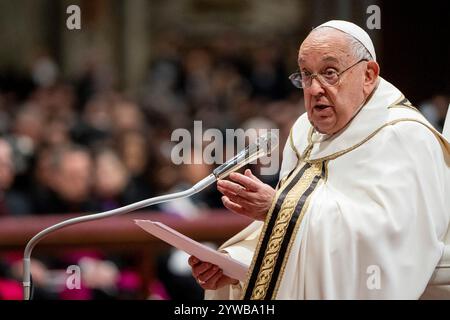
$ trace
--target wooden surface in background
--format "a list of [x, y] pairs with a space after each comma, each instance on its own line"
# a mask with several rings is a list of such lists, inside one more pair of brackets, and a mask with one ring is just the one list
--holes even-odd
[[[56, 257], [74, 250], [83, 249], [96, 250], [106, 253], [135, 256], [139, 262], [137, 266], [142, 282], [139, 296], [145, 300], [148, 296], [148, 285], [156, 276], [156, 262], [158, 254], [171, 247], [167, 244], [144, 231], [134, 223], [135, 219], [158, 221], [197, 241], [204, 242], [212, 242], [219, 245], [251, 223], [251, 219], [231, 213], [225, 210], [209, 211], [194, 219], [184, 219], [178, 216], [156, 212], [146, 212], [130, 214], [77, 224], [54, 232], [39, 242], [33, 250], [32, 258], [37, 258], [41, 256]], [[16, 218], [10, 217], [0, 218], [0, 258], [9, 253], [20, 254], [24, 249], [28, 241], [39, 232], [52, 225], [80, 215], [52, 215], [50, 216], [31, 216]]]
[[[219, 243], [227, 239], [247, 226], [252, 221], [245, 217], [234, 214], [225, 210], [204, 212], [201, 216], [188, 220], [174, 215], [155, 212], [147, 212], [130, 214], [77, 224], [54, 232], [37, 244], [36, 250], [40, 248], [57, 250], [76, 247], [92, 247], [110, 249], [120, 249], [124, 247], [131, 249], [133, 245], [140, 247], [144, 246], [148, 247], [154, 245], [165, 245], [162, 241], [154, 237], [143, 230], [134, 223], [135, 219], [158, 221], [163, 223], [183, 234], [198, 241], [208, 241]], [[78, 215], [52, 215], [50, 216], [31, 216], [15, 218], [11, 217], [0, 218], [0, 252], [15, 250], [23, 250], [26, 244], [35, 234], [52, 225], [76, 216]]]

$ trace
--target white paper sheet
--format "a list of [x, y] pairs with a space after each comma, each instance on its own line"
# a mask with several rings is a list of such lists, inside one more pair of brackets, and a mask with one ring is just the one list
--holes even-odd
[[202, 261], [214, 264], [220, 267], [225, 275], [241, 281], [245, 281], [247, 276], [248, 266], [200, 243], [195, 241], [171, 228], [161, 223], [148, 220], [135, 220], [135, 223], [140, 227], [149, 233], [171, 245], [187, 253], [196, 257]]

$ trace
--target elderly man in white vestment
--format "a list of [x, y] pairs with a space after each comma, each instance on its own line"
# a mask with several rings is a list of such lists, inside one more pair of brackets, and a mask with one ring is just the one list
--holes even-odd
[[225, 207], [234, 212], [254, 218], [255, 222], [228, 241], [219, 249], [250, 266], [247, 280], [240, 281], [226, 277], [218, 267], [191, 257], [189, 261], [194, 276], [205, 291], [205, 299], [418, 299], [423, 294], [444, 251], [444, 244], [450, 220], [450, 144], [394, 86], [382, 78], [371, 39], [365, 31], [352, 23], [341, 21], [330, 21], [314, 29], [300, 46], [298, 58], [299, 71], [290, 77], [295, 86], [303, 89], [306, 111], [295, 123], [284, 149], [279, 183], [275, 190], [261, 182], [248, 169], [245, 174], [233, 173], [228, 181], [218, 181], [218, 187]]

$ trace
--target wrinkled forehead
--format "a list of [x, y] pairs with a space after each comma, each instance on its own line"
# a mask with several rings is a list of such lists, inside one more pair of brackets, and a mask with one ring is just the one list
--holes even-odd
[[312, 31], [302, 43], [299, 50], [298, 61], [299, 65], [312, 63], [316, 63], [321, 61], [326, 62], [334, 62], [340, 64], [346, 64], [350, 60], [352, 55], [351, 52], [350, 42], [347, 36], [341, 31], [331, 28], [327, 28], [323, 27]]

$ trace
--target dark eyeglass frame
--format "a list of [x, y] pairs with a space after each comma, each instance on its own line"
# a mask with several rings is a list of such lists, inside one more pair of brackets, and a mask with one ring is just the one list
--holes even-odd
[[337, 76], [337, 79], [335, 83], [331, 84], [326, 81], [321, 73], [313, 73], [310, 75], [308, 75], [308, 85], [304, 85], [302, 74], [299, 70], [289, 76], [290, 81], [291, 81], [294, 86], [300, 89], [309, 88], [311, 85], [314, 78], [317, 78], [318, 80], [322, 85], [330, 87], [338, 85], [340, 81], [341, 77], [344, 73], [358, 64], [363, 61], [368, 61], [370, 60], [364, 58], [359, 60], [344, 70], [340, 72], [336, 72]]

